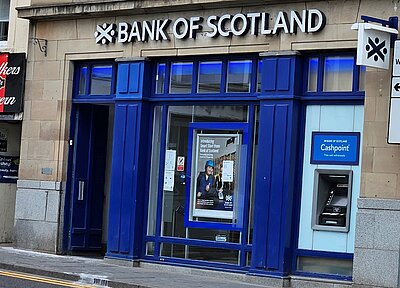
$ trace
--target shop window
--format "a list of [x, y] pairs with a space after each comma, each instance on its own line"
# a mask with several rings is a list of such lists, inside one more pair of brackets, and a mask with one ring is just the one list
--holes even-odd
[[342, 56], [331, 56], [325, 57], [324, 72], [323, 91], [329, 92], [336, 91], [352, 91], [353, 79], [354, 57]]
[[158, 63], [157, 65], [156, 84], [156, 94], [163, 94], [164, 92], [165, 81], [166, 73], [166, 64], [164, 63]]
[[0, 0], [0, 41], [7, 41], [8, 33], [9, 21], [10, 1], [11, 0]]
[[154, 73], [153, 92], [154, 96], [165, 96], [173, 94], [176, 97], [188, 97], [189, 94], [204, 97], [208, 94], [215, 94], [239, 97], [240, 95], [261, 92], [261, 76], [262, 62], [257, 56], [245, 58], [234, 57], [234, 59], [230, 59], [213, 56], [202, 59], [195, 60], [178, 59], [181, 61], [162, 60], [154, 65]]
[[91, 79], [90, 88], [91, 86], [90, 94], [95, 95], [107, 95], [111, 94], [112, 71], [113, 69], [112, 65], [93, 65], [92, 68], [91, 75]]
[[336, 275], [351, 276], [353, 268], [353, 263], [352, 259], [324, 258], [304, 256], [300, 256], [302, 257], [298, 257], [298, 271], [311, 272], [315, 273]]
[[73, 98], [74, 101], [86, 101], [85, 98], [90, 99], [90, 101], [97, 99], [102, 100], [111, 98], [115, 96], [115, 91], [116, 67], [114, 62], [109, 61], [107, 62], [79, 62], [75, 63], [74, 89]]
[[318, 99], [323, 100], [327, 97], [332, 97], [329, 99], [343, 100], [347, 99], [360, 100], [364, 98], [365, 82], [365, 67], [355, 65], [355, 54], [349, 53], [336, 54], [327, 54], [311, 55], [307, 60], [305, 67], [307, 71], [307, 81], [305, 81], [304, 96], [311, 97], [315, 100], [319, 97]]
[[175, 62], [171, 64], [171, 68], [170, 87], [169, 92], [172, 94], [190, 94], [192, 91], [193, 66], [193, 62]]
[[318, 67], [318, 58], [312, 58], [309, 60], [308, 73], [308, 87], [307, 91], [310, 92], [315, 92], [317, 91]]
[[233, 61], [229, 61], [228, 64], [227, 88], [227, 92], [242, 92], [246, 93], [250, 92], [251, 85], [251, 80], [252, 60], [235, 60]]
[[199, 67], [198, 84], [197, 93], [219, 93], [221, 89], [222, 69], [222, 61], [206, 61], [202, 62], [199, 62]]
[[257, 73], [257, 92], [261, 92], [261, 84], [262, 76], [261, 78], [262, 74], [262, 61], [260, 60], [257, 65], [258, 66]]
[[79, 87], [79, 95], [83, 95], [86, 94], [86, 86], [87, 88], [86, 82], [88, 81], [86, 81], [88, 74], [88, 68], [85, 64], [85, 66], [82, 66], [80, 70]]

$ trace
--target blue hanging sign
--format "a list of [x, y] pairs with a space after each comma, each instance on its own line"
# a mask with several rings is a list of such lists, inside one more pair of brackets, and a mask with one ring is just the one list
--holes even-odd
[[360, 132], [312, 132], [312, 138], [311, 157], [310, 164], [316, 164], [341, 165], [359, 165], [360, 136]]

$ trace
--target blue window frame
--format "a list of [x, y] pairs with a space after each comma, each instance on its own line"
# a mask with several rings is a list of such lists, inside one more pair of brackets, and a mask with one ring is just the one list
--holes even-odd
[[228, 57], [212, 56], [197, 59], [189, 58], [191, 59], [182, 58], [162, 59], [153, 66], [155, 76], [153, 80], [152, 95], [153, 100], [159, 98], [171, 100], [176, 99], [194, 100], [212, 99], [209, 97], [218, 96], [219, 101], [221, 96], [234, 99], [246, 97], [250, 100], [256, 93], [260, 93], [261, 79], [260, 75], [261, 61], [257, 55], [237, 55]]
[[305, 57], [304, 74], [307, 78], [303, 82], [303, 99], [306, 100], [322, 101], [331, 100], [346, 101], [355, 100], [355, 101], [359, 100], [363, 101], [365, 94], [365, 67], [355, 65], [355, 54], [346, 52], [347, 53], [328, 53], [312, 54]]
[[73, 103], [84, 103], [88, 102], [92, 103], [99, 102], [110, 102], [115, 98], [116, 74], [117, 71], [115, 62], [110, 60], [111, 61], [75, 62], [75, 73], [73, 91]]

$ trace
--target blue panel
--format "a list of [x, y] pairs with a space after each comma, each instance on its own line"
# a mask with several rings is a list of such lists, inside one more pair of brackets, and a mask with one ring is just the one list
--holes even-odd
[[288, 107], [287, 105], [282, 106], [277, 104], [275, 114], [275, 122], [279, 124], [279, 129], [274, 129], [273, 146], [273, 156], [271, 173], [271, 189], [270, 202], [271, 202], [269, 215], [267, 249], [268, 249], [267, 256], [267, 268], [274, 269], [278, 269], [280, 258], [279, 252], [281, 237], [281, 224], [282, 218], [283, 198], [286, 192], [285, 189], [285, 184], [289, 175], [286, 175], [285, 170], [286, 142]]
[[129, 93], [139, 93], [139, 87], [140, 87], [142, 83], [141, 67], [143, 64], [139, 62], [138, 63], [134, 63], [129, 65], [130, 66], [129, 83]]
[[278, 60], [278, 65], [277, 69], [278, 73], [277, 82], [277, 90], [280, 91], [288, 91], [290, 87], [290, 83], [291, 79], [290, 75], [291, 69], [291, 59], [289, 58], [282, 58]]
[[266, 149], [259, 149], [258, 152], [256, 188], [254, 204], [254, 229], [253, 242], [252, 267], [265, 268], [267, 248], [266, 246], [267, 240], [267, 233], [269, 206], [270, 184], [271, 174], [270, 176], [272, 157], [272, 143], [274, 127], [274, 121], [275, 107], [271, 105], [260, 105], [259, 147], [266, 147]]
[[126, 122], [127, 114], [126, 116], [127, 109], [125, 105], [116, 105], [115, 111], [114, 128], [113, 156], [112, 167], [112, 177], [110, 193], [109, 221], [108, 232], [108, 241], [107, 245], [108, 251], [118, 253], [119, 251], [120, 236], [121, 202], [123, 183], [123, 176], [125, 137]]
[[[117, 88], [116, 99], [125, 100], [141, 100], [145, 96], [143, 92], [143, 83], [148, 81], [146, 79], [151, 76], [150, 73], [145, 73], [145, 66], [149, 66], [143, 61], [136, 61], [138, 62], [122, 63], [118, 63]], [[148, 89], [150, 89], [150, 85], [148, 85]], [[144, 74], [148, 74], [147, 76]]]
[[117, 88], [117, 93], [128, 93], [128, 88], [129, 80], [128, 82], [129, 70], [129, 64], [125, 64], [127, 63], [118, 65], [118, 69]]
[[276, 58], [272, 58], [268, 59], [268, 58], [263, 60], [262, 69], [262, 91], [275, 91], [276, 89], [277, 69], [277, 60]]
[[132, 247], [131, 240], [132, 217], [134, 212], [134, 197], [136, 193], [135, 184], [136, 172], [134, 168], [135, 154], [135, 148], [137, 135], [136, 131], [137, 123], [136, 119], [137, 115], [137, 105], [128, 105], [127, 110], [127, 119], [125, 141], [123, 176], [123, 184], [121, 210], [121, 226], [120, 251], [128, 253]]

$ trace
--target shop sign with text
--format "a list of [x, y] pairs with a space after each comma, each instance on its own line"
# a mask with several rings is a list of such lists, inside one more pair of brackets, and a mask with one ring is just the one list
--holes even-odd
[[17, 113], [22, 112], [22, 106], [24, 89], [25, 69], [25, 53], [0, 53], [0, 113]]
[[166, 41], [171, 40], [169, 35], [173, 35], [175, 39], [182, 40], [188, 38], [194, 39], [200, 33], [209, 38], [254, 35], [275, 35], [280, 33], [291, 34], [296, 34], [299, 30], [303, 33], [312, 33], [320, 31], [324, 28], [326, 21], [324, 13], [316, 9], [308, 9], [300, 12], [294, 11], [287, 12], [279, 11], [270, 24], [270, 17], [269, 13], [263, 12], [254, 12], [245, 14], [241, 13], [235, 14], [211, 15], [206, 18], [198, 16], [186, 17], [180, 17], [175, 20], [167, 19], [155, 19], [142, 21], [138, 21], [114, 23], [106, 23], [98, 25], [94, 34], [97, 44], [122, 43], [144, 42], [151, 41]]

